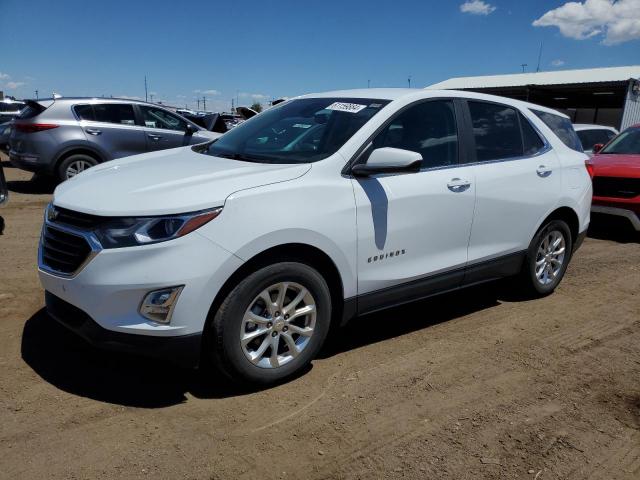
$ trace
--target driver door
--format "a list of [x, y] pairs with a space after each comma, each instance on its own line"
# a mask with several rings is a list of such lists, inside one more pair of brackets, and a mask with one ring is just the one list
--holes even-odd
[[459, 164], [459, 137], [457, 115], [453, 100], [437, 99], [417, 103], [400, 112], [374, 139], [370, 151], [377, 148], [391, 147], [414, 151], [422, 154], [423, 162], [419, 173], [377, 174], [369, 177], [353, 179], [357, 212], [358, 250], [358, 310], [362, 313], [459, 286], [464, 275], [475, 200], [473, 168]]

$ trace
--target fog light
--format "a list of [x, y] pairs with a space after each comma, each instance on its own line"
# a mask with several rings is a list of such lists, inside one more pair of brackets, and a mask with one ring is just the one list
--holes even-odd
[[140, 309], [141, 315], [150, 320], [156, 322], [166, 324], [170, 322], [173, 311], [178, 298], [184, 286], [178, 286], [161, 289], [149, 292], [144, 298], [141, 304]]

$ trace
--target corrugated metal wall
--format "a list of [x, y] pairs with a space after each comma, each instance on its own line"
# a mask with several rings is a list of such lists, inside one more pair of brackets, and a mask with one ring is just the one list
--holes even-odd
[[[620, 128], [621, 131], [634, 124], [640, 123], [640, 93], [636, 95], [633, 91], [634, 80], [630, 80], [628, 88], [625, 103], [623, 116]], [[638, 80], [634, 81], [638, 83]]]

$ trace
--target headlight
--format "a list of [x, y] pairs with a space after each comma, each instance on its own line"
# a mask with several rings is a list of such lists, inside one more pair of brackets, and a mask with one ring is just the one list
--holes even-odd
[[222, 212], [222, 207], [194, 213], [157, 217], [116, 218], [100, 226], [95, 232], [103, 248], [116, 248], [150, 244], [166, 241], [183, 236], [195, 230], [217, 217]]

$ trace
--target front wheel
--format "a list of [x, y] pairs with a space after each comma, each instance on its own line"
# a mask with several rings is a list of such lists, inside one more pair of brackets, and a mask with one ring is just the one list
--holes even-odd
[[58, 167], [58, 171], [57, 172], [59, 181], [62, 182], [69, 179], [90, 168], [98, 164], [98, 161], [94, 158], [88, 155], [82, 154], [73, 154], [62, 161]]
[[226, 375], [240, 382], [266, 385], [280, 381], [298, 372], [311, 362], [322, 346], [329, 330], [332, 304], [329, 289], [324, 279], [316, 270], [305, 264], [294, 262], [282, 262], [265, 267], [251, 274], [239, 283], [226, 297], [210, 322], [211, 341], [210, 345], [213, 363]]
[[570, 230], [567, 224], [561, 220], [552, 220], [543, 226], [538, 232], [531, 243], [525, 259], [522, 272], [522, 278], [524, 286], [528, 292], [538, 296], [544, 296], [553, 292], [559, 284], [565, 273], [572, 254], [572, 239]]

